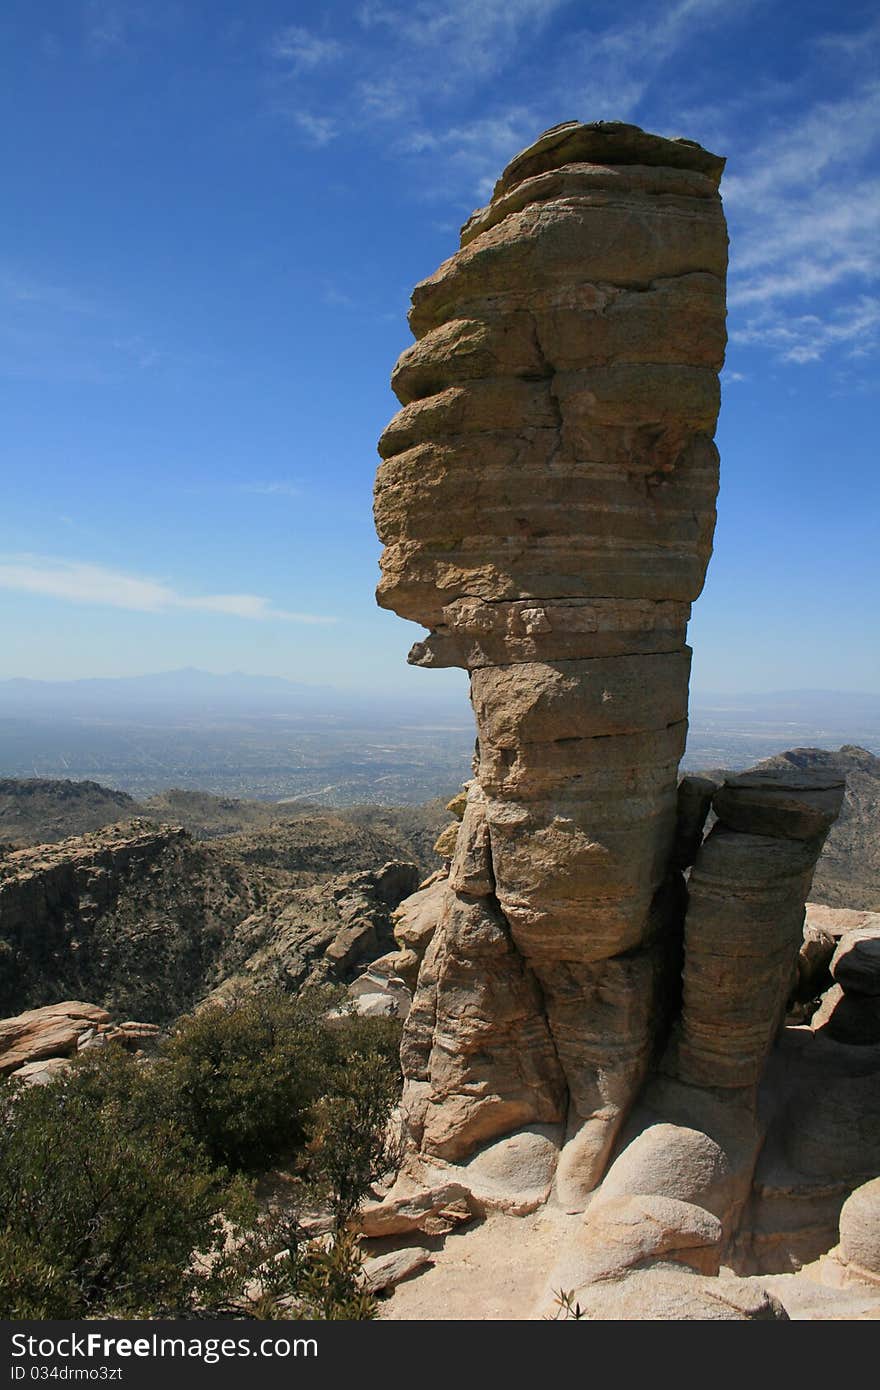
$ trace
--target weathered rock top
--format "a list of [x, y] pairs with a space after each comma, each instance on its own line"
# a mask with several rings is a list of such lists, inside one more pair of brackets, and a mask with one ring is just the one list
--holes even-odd
[[574, 120], [552, 126], [510, 161], [494, 187], [494, 198], [528, 177], [565, 164], [586, 163], [657, 166], [692, 170], [707, 175], [717, 188], [726, 163], [725, 159], [706, 150], [696, 142], [681, 137], [669, 138], [650, 133], [633, 124], [613, 121], [584, 123]]
[[155, 846], [160, 846], [188, 837], [188, 832], [180, 826], [160, 826], [139, 817], [127, 822], [115, 823], [84, 835], [69, 837], [60, 841], [13, 850], [0, 859], [0, 886], [12, 880], [25, 878], [34, 873], [43, 873], [55, 867], [69, 869], [111, 856], [122, 850], [133, 852]]

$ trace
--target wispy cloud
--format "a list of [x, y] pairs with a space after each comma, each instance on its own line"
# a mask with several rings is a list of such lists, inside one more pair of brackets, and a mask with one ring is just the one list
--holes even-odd
[[342, 44], [333, 38], [322, 37], [301, 26], [291, 25], [279, 31], [270, 41], [269, 52], [273, 58], [288, 65], [295, 74], [306, 72], [337, 60], [343, 55], [344, 50]]
[[602, 29], [588, 28], [582, 31], [571, 46], [582, 61], [574, 69], [588, 73], [577, 85], [569, 83], [580, 107], [589, 111], [591, 119], [627, 119], [635, 110], [656, 77], [679, 50], [696, 38], [704, 27], [735, 18], [740, 20], [757, 0], [741, 0], [734, 11], [728, 0], [679, 0], [674, 5], [659, 4], [637, 14], [635, 18]]
[[853, 303], [837, 307], [825, 318], [815, 314], [797, 314], [783, 317], [769, 313], [749, 319], [744, 327], [731, 330], [731, 341], [739, 345], [762, 345], [772, 347], [784, 361], [797, 364], [819, 361], [830, 348], [849, 347], [849, 356], [862, 356], [875, 349], [880, 341], [880, 300], [866, 296]]
[[[276, 34], [268, 49], [274, 60], [284, 60], [302, 79], [346, 52], [351, 76], [344, 92], [328, 98], [327, 89], [310, 92], [308, 100], [293, 102], [276, 93], [275, 108], [290, 119], [308, 143], [321, 147], [349, 128], [386, 130], [392, 123], [407, 130], [403, 140], [393, 136], [391, 146], [397, 154], [410, 155], [426, 150], [433, 138], [463, 182], [476, 185], [493, 159], [497, 164], [498, 144], [488, 145], [482, 158], [476, 154], [481, 131], [457, 124], [444, 130], [428, 115], [435, 103], [445, 104], [497, 75], [528, 39], [572, 0], [438, 0], [434, 3], [378, 3], [368, 0], [357, 14], [362, 27], [374, 39], [346, 50], [337, 39], [293, 26]], [[535, 134], [540, 118], [530, 114], [512, 139], [503, 143], [503, 159], [513, 153], [522, 139]], [[504, 112], [481, 123], [484, 136], [493, 121], [499, 129], [510, 119]]]
[[499, 171], [522, 146], [536, 134], [534, 114], [526, 107], [519, 106], [479, 120], [434, 131], [423, 127], [413, 129], [397, 143], [402, 154], [442, 154], [448, 167], [462, 175], [481, 196], [488, 197]]
[[526, 31], [534, 32], [566, 4], [567, 0], [451, 0], [419, 0], [414, 4], [373, 3], [367, 0], [358, 14], [364, 29], [382, 28], [399, 44], [411, 50], [414, 56], [420, 50], [428, 50], [435, 58], [442, 54], [445, 61], [428, 75], [435, 85], [461, 81], [464, 76], [480, 77], [494, 73], [506, 64]]
[[316, 147], [322, 147], [328, 144], [338, 136], [340, 129], [339, 123], [334, 117], [326, 115], [320, 115], [308, 110], [299, 109], [288, 112], [291, 120], [308, 142]]
[[67, 602], [151, 613], [194, 610], [259, 621], [276, 620], [310, 624], [334, 623], [336, 618], [285, 610], [276, 607], [265, 597], [248, 594], [219, 594], [185, 595], [164, 581], [130, 574], [93, 563], [25, 555], [0, 558], [0, 588], [8, 590], [60, 599]]
[[[837, 100], [813, 103], [803, 114], [757, 144], [740, 163], [746, 171], [726, 177], [723, 192], [733, 235], [729, 300], [733, 313], [731, 341], [770, 346], [782, 360], [798, 364], [816, 360], [835, 346], [847, 344], [869, 351], [876, 343], [875, 301], [864, 292], [880, 275], [880, 179], [864, 176], [865, 163], [880, 147], [880, 82], [870, 81]], [[743, 323], [742, 314], [756, 314]]]
[[237, 490], [243, 493], [264, 496], [283, 496], [294, 498], [301, 496], [301, 488], [292, 482], [280, 480], [265, 482], [250, 482], [239, 486]]
[[129, 15], [126, 7], [115, 0], [89, 0], [84, 9], [84, 18], [87, 48], [96, 56], [103, 56], [124, 46], [126, 41]]
[[166, 37], [177, 32], [185, 18], [185, 9], [175, 0], [83, 0], [81, 13], [85, 49], [94, 58], [110, 61], [132, 51], [145, 38]]
[[7, 267], [0, 269], [0, 298], [11, 306], [24, 306], [70, 314], [95, 316], [102, 313], [100, 306], [92, 299], [67, 287], [39, 280], [22, 271]]
[[[311, 144], [322, 145], [350, 130], [382, 140], [389, 153], [410, 163], [430, 153], [431, 179], [417, 181], [420, 192], [429, 189], [444, 197], [463, 190], [485, 196], [503, 164], [521, 147], [550, 124], [586, 113], [590, 119], [629, 118], [670, 57], [708, 26], [742, 19], [759, 0], [743, 0], [733, 11], [728, 0], [653, 0], [639, 6], [636, 14], [600, 27], [581, 24], [583, 8], [568, 0], [367, 0], [357, 13], [366, 40], [346, 50], [349, 78], [343, 94], [326, 86], [293, 105], [282, 100], [275, 103]], [[302, 79], [309, 74], [311, 58], [298, 58], [299, 51], [315, 56], [314, 67], [324, 62], [323, 46], [337, 41], [295, 27], [289, 46], [277, 35], [274, 48], [286, 48]], [[547, 50], [538, 81], [527, 80], [522, 64], [564, 13], [569, 22], [563, 45]], [[468, 119], [473, 97], [483, 97], [480, 116]], [[518, 93], [515, 101], [499, 99], [501, 90]]]

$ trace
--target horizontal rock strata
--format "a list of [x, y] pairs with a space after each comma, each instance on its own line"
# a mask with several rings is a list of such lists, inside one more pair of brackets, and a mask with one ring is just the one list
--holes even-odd
[[391, 381], [403, 407], [382, 436], [374, 508], [383, 550], [379, 603], [431, 630], [409, 659], [424, 666], [462, 665], [469, 670], [480, 745], [476, 777], [450, 859], [450, 878], [407, 1025], [403, 1056], [410, 1138], [421, 1152], [465, 1157], [479, 1145], [528, 1124], [568, 1120], [568, 1182], [581, 1197], [596, 1184], [625, 1111], [644, 1078], [659, 1027], [680, 899], [668, 872], [677, 819], [677, 769], [685, 742], [689, 657], [684, 637], [691, 604], [702, 587], [714, 527], [719, 458], [713, 442], [725, 341], [726, 230], [717, 188], [724, 161], [688, 141], [667, 141], [630, 126], [569, 124], [545, 134], [506, 169], [489, 204], [465, 225], [460, 251], [414, 290], [410, 323], [417, 341], [401, 355]]
[[718, 820], [698, 852], [688, 885], [682, 1015], [675, 1068], [680, 1079], [691, 1084], [715, 1087], [756, 1087], [784, 1011], [803, 938], [805, 904], [824, 839], [842, 804], [844, 784], [839, 774], [780, 769], [728, 777], [712, 799]]

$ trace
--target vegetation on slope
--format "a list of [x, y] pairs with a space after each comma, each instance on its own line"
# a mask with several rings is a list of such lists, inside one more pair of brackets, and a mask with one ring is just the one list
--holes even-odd
[[[242, 1315], [345, 1318], [372, 1316], [372, 1302], [359, 1281], [359, 1257], [345, 1223], [393, 1158], [386, 1141], [387, 1121], [398, 1094], [395, 1025], [386, 1020], [345, 1020], [330, 1028], [323, 1018], [328, 1000], [314, 991], [296, 1000], [266, 993], [230, 1009], [213, 1008], [183, 1021], [156, 1061], [146, 1064], [112, 1047], [80, 1059], [51, 1085], [23, 1088], [10, 1080], [0, 1085], [0, 1312], [8, 1318], [48, 1318]], [[295, 1176], [298, 1204], [271, 1212], [261, 1211], [254, 1195], [252, 1176], [282, 1160]], [[296, 1218], [318, 1200], [334, 1215], [332, 1238], [323, 1245], [308, 1241]]]

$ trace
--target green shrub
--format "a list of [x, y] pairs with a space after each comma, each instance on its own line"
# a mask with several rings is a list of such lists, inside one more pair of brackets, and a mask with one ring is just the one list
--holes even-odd
[[229, 1006], [215, 1005], [183, 1020], [165, 1047], [156, 1071], [164, 1100], [171, 1104], [174, 1117], [205, 1147], [213, 1160], [235, 1171], [261, 1171], [294, 1157], [305, 1145], [307, 1118], [324, 1085], [332, 1060], [331, 1044], [314, 1000], [301, 1001], [269, 992], [248, 997]]
[[192, 1308], [200, 1279], [191, 1266], [192, 1251], [217, 1249], [222, 1236], [220, 1213], [225, 1194], [223, 1179], [211, 1170], [189, 1134], [152, 1114], [140, 1066], [114, 1048], [79, 1064], [49, 1085], [26, 1088], [11, 1085], [0, 1092], [0, 1303], [7, 1316], [37, 1318], [78, 1318], [102, 1311], [121, 1315]]
[[366, 1196], [372, 1183], [398, 1163], [397, 1147], [389, 1133], [389, 1118], [400, 1093], [397, 1077], [390, 1072], [386, 1061], [377, 1053], [362, 1054], [354, 1052], [336, 1072], [334, 1091], [322, 1097], [315, 1109], [312, 1138], [309, 1145], [312, 1181], [333, 1213], [337, 1230], [342, 1229]]
[[[399, 1026], [388, 1020], [342, 1019], [331, 1028], [323, 1021], [328, 1001], [319, 994], [297, 999], [268, 993], [186, 1019], [153, 1062], [136, 1061], [114, 1046], [83, 1055], [49, 1085], [25, 1088], [10, 1081], [0, 1087], [0, 1316], [41, 1319], [97, 1316], [205, 1315], [224, 1311], [246, 1316], [290, 1316], [321, 1318], [370, 1318], [375, 1302], [363, 1291], [358, 1250], [344, 1226], [374, 1181], [395, 1159], [386, 1137], [388, 1119], [399, 1092]], [[335, 1217], [335, 1235], [327, 1247], [304, 1241], [294, 1215], [260, 1215], [250, 1187], [230, 1174], [263, 1172], [283, 1161], [294, 1165], [303, 1202], [324, 1201]]]
[[[157, 1104], [170, 1105], [173, 1116], [207, 1151], [214, 1162], [239, 1172], [260, 1172], [282, 1163], [309, 1166], [305, 1148], [317, 1130], [326, 1130], [328, 1111], [360, 1106], [358, 1124], [384, 1124], [399, 1091], [399, 1025], [394, 1020], [347, 1017], [328, 1027], [323, 1018], [334, 996], [319, 990], [294, 997], [270, 990], [227, 1005], [213, 1006], [183, 1020], [165, 1048], [154, 1072], [162, 1095]], [[375, 1096], [362, 1078], [365, 1059], [370, 1058]], [[339, 1132], [352, 1132], [353, 1119], [342, 1124]]]

